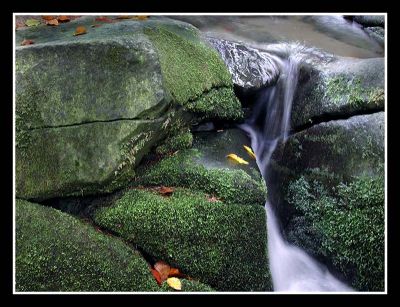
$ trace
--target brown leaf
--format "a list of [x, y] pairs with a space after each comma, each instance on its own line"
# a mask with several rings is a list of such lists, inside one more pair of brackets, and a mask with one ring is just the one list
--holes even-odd
[[42, 20], [43, 18], [44, 20], [48, 21], [52, 20], [56, 18], [57, 17], [49, 15], [46, 15], [42, 16]]
[[57, 19], [54, 19], [46, 21], [46, 24], [52, 26], [58, 26], [59, 24]]
[[168, 277], [170, 270], [170, 266], [166, 263], [163, 261], [157, 261], [159, 262], [155, 263], [154, 268], [156, 270], [159, 272], [161, 278], [161, 282], [165, 281]]
[[171, 196], [174, 191], [174, 189], [170, 187], [161, 186], [158, 191], [161, 195], [166, 196]]
[[184, 275], [178, 270], [180, 269], [174, 268], [170, 268], [170, 270], [168, 276], [169, 277], [179, 277]]
[[122, 15], [115, 18], [118, 19], [131, 19], [135, 17], [131, 15]]
[[78, 26], [75, 31], [74, 36], [85, 34], [87, 33], [86, 28], [83, 26]]
[[25, 39], [21, 42], [21, 46], [29, 45], [34, 44], [34, 41], [33, 40]]
[[135, 19], [142, 20], [146, 20], [150, 17], [149, 16], [143, 15], [137, 15], [139, 16], [134, 16]]
[[151, 269], [151, 272], [153, 276], [156, 280], [159, 286], [160, 284], [161, 286], [161, 282], [162, 283], [160, 274], [157, 270], [153, 269]]
[[107, 17], [101, 17], [103, 16], [95, 18], [95, 21], [98, 22], [112, 23], [115, 21]]
[[58, 16], [57, 20], [60, 22], [68, 22], [70, 21], [70, 17], [63, 15], [59, 16]]
[[214, 196], [210, 197], [209, 197], [206, 199], [210, 202], [217, 202], [222, 201], [220, 199]]

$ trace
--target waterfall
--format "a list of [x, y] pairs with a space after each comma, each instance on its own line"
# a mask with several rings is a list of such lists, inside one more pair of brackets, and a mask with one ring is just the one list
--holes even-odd
[[[246, 123], [240, 126], [244, 130], [250, 135], [252, 147], [257, 157], [257, 163], [262, 175], [266, 179], [270, 159], [278, 143], [286, 140], [290, 127], [290, 119], [292, 102], [297, 85], [299, 69], [299, 61], [293, 53], [284, 60], [275, 56], [274, 58], [281, 68], [281, 73], [276, 85], [264, 89], [254, 107], [252, 117], [248, 119]], [[286, 242], [282, 236], [280, 227], [271, 204], [267, 201], [265, 205], [267, 217], [268, 247], [270, 266], [274, 291], [303, 292], [354, 291], [352, 289], [334, 277], [327, 268], [318, 262], [300, 248]]]

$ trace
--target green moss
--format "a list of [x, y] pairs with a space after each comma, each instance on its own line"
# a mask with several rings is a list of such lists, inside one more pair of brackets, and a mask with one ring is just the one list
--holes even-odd
[[289, 185], [288, 200], [300, 213], [295, 221], [297, 228], [302, 221], [303, 229], [299, 229], [297, 235], [301, 239], [296, 243], [305, 244], [308, 249], [313, 250], [316, 254], [330, 259], [335, 267], [344, 274], [356, 289], [364, 291], [384, 291], [384, 177], [360, 177], [348, 184], [340, 184], [334, 189], [328, 189], [318, 181], [309, 182], [303, 176]]
[[[209, 286], [205, 284], [201, 283], [197, 281], [184, 279], [180, 279], [182, 286], [182, 288], [180, 292], [213, 292], [216, 291]], [[160, 291], [167, 292], [177, 292], [179, 291], [173, 289], [166, 283], [168, 282], [163, 282], [161, 286]]]
[[191, 147], [193, 142], [193, 136], [189, 128], [185, 128], [178, 132], [174, 135], [167, 137], [165, 142], [156, 148], [156, 153], [164, 155], [170, 153], [172, 153], [179, 150], [187, 149]]
[[163, 259], [186, 274], [208, 284], [218, 290], [249, 291], [257, 290], [261, 291], [271, 289], [271, 284], [268, 266], [266, 238], [266, 218], [264, 208], [260, 206], [246, 206], [209, 201], [203, 193], [196, 193], [183, 189], [176, 189], [171, 197], [164, 197], [145, 190], [131, 190], [116, 202], [114, 206], [102, 208], [95, 213], [95, 222], [115, 232], [138, 245], [148, 253], [159, 259]]
[[133, 250], [120, 240], [100, 233], [90, 226], [85, 224], [73, 217], [52, 208], [46, 207], [16, 199], [16, 291], [157, 291], [158, 288], [145, 261], [137, 252]]
[[202, 165], [195, 162], [195, 159], [201, 155], [199, 151], [194, 149], [187, 149], [189, 150], [180, 151], [174, 155], [166, 158], [162, 160], [158, 163], [148, 168], [138, 169], [138, 173], [135, 184], [140, 185], [161, 185], [185, 187], [214, 195], [229, 203], [234, 203], [246, 205], [264, 205], [266, 196], [266, 189], [263, 180], [257, 181], [244, 171], [240, 169], [207, 168]]

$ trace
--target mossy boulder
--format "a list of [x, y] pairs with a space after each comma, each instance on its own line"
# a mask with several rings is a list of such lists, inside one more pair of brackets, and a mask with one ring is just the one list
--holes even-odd
[[216, 200], [203, 193], [177, 188], [169, 198], [148, 190], [134, 189], [127, 192], [114, 205], [99, 209], [95, 215], [95, 222], [139, 246], [148, 253], [159, 259], [163, 259], [184, 273], [203, 282], [220, 291], [263, 291], [272, 289], [268, 265], [266, 231], [266, 217], [264, 208], [260, 206], [245, 206]]
[[319, 124], [289, 137], [286, 143], [280, 145], [272, 156], [267, 183], [270, 197], [276, 206], [286, 236], [289, 241], [301, 247], [336, 271], [357, 290], [372, 291], [383, 291], [384, 287], [384, 111], [369, 115], [355, 116], [348, 119]]
[[[95, 20], [95, 16], [85, 16], [56, 27], [40, 26], [16, 31], [16, 131], [17, 197], [28, 199], [38, 199], [79, 194], [84, 195], [110, 191], [123, 186], [133, 176], [135, 167], [149, 148], [168, 135], [170, 127], [175, 121], [185, 121], [187, 126], [194, 118], [238, 119], [243, 116], [240, 103], [233, 94], [233, 85], [228, 70], [216, 51], [201, 38], [197, 29], [188, 24], [160, 17], [152, 17], [144, 21], [130, 19], [112, 23], [103, 23], [98, 28], [90, 25], [101, 23]], [[88, 34], [73, 36], [76, 26], [85, 26]], [[19, 46], [23, 39], [33, 39], [35, 44], [27, 46]]]
[[117, 238], [108, 236], [97, 231], [92, 227], [67, 214], [52, 208], [16, 199], [16, 256], [15, 260], [16, 274], [16, 291], [143, 291], [158, 291], [158, 286], [151, 274], [149, 266], [139, 253]]
[[306, 125], [310, 125], [316, 122], [327, 120], [333, 117], [348, 116], [367, 112], [380, 111], [384, 110], [384, 58], [357, 59], [351, 58], [332, 58], [326, 62], [313, 63], [312, 65], [305, 63], [300, 65], [299, 79], [293, 102], [292, 108], [291, 125], [293, 128]]

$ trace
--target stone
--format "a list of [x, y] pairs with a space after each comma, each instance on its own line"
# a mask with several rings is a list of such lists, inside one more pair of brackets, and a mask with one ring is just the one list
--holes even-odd
[[364, 26], [375, 26], [384, 27], [385, 25], [385, 16], [383, 15], [359, 15], [353, 17], [353, 20], [360, 24]]

